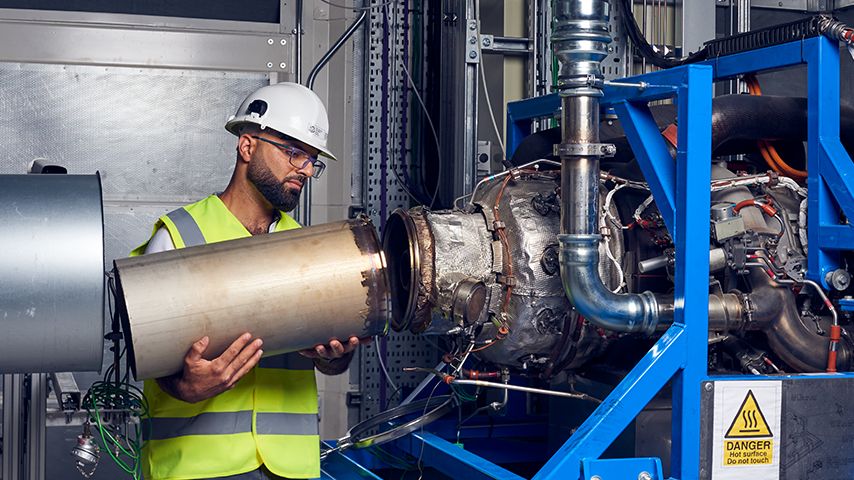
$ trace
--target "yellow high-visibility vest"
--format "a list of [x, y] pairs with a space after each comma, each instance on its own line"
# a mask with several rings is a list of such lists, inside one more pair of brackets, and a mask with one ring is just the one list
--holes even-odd
[[[144, 392], [149, 404], [149, 416], [143, 419], [141, 428], [144, 440], [142, 462], [144, 478], [148, 480], [169, 480], [207, 478], [239, 474], [257, 469], [263, 464], [275, 475], [295, 479], [320, 477], [318, 414], [317, 392], [313, 362], [295, 353], [265, 359], [237, 383], [234, 388], [207, 400], [192, 404], [177, 399], [160, 389], [155, 380], [145, 380]], [[161, 227], [166, 228], [176, 248], [181, 248], [251, 236], [246, 229], [215, 194], [196, 203], [183, 207], [161, 217], [154, 226], [154, 233]], [[281, 216], [275, 228], [277, 232], [301, 227], [298, 223], [285, 213], [280, 211]], [[131, 256], [143, 254], [148, 242], [132, 251]]]

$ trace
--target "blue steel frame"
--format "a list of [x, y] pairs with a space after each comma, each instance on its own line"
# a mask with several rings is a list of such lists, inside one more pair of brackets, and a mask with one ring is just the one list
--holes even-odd
[[[594, 466], [618, 478], [637, 478], [640, 469], [649, 469], [651, 459], [596, 460], [668, 381], [673, 380], [673, 414], [671, 478], [687, 480], [700, 477], [700, 410], [702, 381], [742, 380], [746, 377], [708, 377], [707, 364], [708, 296], [708, 214], [710, 198], [711, 123], [713, 80], [723, 80], [747, 73], [804, 64], [808, 66], [809, 276], [823, 283], [825, 274], [838, 267], [838, 251], [854, 247], [854, 229], [839, 218], [854, 218], [854, 166], [839, 140], [839, 44], [821, 36], [628, 78], [623, 83], [648, 84], [645, 89], [606, 86], [600, 105], [615, 109], [676, 247], [675, 298], [675, 322], [608, 396], [535, 476], [534, 480], [590, 478], [583, 466]], [[425, 463], [437, 467], [453, 478], [517, 480], [521, 478], [430, 433], [408, 435], [398, 446], [416, 455], [424, 451]], [[558, 95], [550, 95], [508, 104], [508, 154], [512, 154], [524, 137], [530, 134], [533, 119], [552, 115], [561, 106]], [[678, 144], [676, 162], [672, 159], [648, 108], [648, 102], [672, 97], [678, 106]], [[827, 379], [854, 378], [851, 372], [823, 376]], [[793, 375], [784, 379], [816, 378]], [[661, 473], [650, 472], [656, 480]]]

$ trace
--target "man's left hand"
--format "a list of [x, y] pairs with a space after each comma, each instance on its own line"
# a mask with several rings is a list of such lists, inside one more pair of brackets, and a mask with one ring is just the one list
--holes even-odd
[[358, 337], [352, 336], [348, 341], [343, 343], [338, 340], [332, 340], [326, 345], [316, 345], [315, 347], [299, 351], [300, 354], [306, 357], [314, 359], [334, 360], [346, 356], [355, 350], [361, 344], [368, 343], [369, 340], [360, 341]]

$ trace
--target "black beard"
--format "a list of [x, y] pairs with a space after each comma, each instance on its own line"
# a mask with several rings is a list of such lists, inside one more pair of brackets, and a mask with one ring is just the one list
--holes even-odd
[[250, 163], [248, 170], [248, 179], [271, 205], [277, 209], [286, 212], [290, 212], [298, 205], [301, 189], [295, 189], [285, 183], [294, 179], [304, 185], [307, 179], [306, 175], [296, 174], [287, 176], [284, 180], [278, 181], [266, 164], [256, 159]]

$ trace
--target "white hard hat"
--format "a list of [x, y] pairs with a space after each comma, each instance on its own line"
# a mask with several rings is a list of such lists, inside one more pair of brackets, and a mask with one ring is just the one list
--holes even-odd
[[319, 150], [323, 155], [336, 160], [334, 155], [327, 149], [328, 121], [326, 109], [319, 97], [311, 89], [296, 83], [284, 82], [263, 87], [250, 94], [242, 103], [235, 114], [226, 123], [225, 128], [234, 135], [239, 135], [240, 126], [253, 123], [263, 129], [269, 128]]

